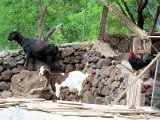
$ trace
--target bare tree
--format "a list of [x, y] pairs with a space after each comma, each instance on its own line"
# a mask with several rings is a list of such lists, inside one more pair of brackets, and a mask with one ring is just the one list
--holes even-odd
[[47, 6], [46, 6], [42, 8], [42, 12], [40, 18], [38, 28], [38, 37], [41, 41], [42, 40], [43, 34], [43, 24], [45, 19]]
[[[136, 0], [137, 14], [138, 18], [137, 19], [137, 26], [139, 26], [142, 30], [143, 28], [144, 22], [143, 11], [147, 4], [148, 0]], [[133, 16], [133, 15], [130, 10], [130, 9], [125, 1], [126, 0], [120, 0], [121, 2], [120, 4], [119, 0], [116, 0], [116, 1], [119, 6], [121, 10], [124, 15], [129, 17], [130, 19], [131, 17], [132, 22], [135, 23], [136, 23], [136, 21]], [[122, 4], [124, 6], [125, 10], [123, 9]]]
[[43, 36], [43, 40], [46, 41], [48, 41], [49, 38], [54, 32], [55, 31], [62, 25], [62, 23], [56, 26], [54, 26], [46, 33], [47, 34]]
[[127, 4], [124, 0], [121, 0], [121, 1], [123, 4], [128, 14], [132, 21], [133, 22], [135, 23], [135, 21], [132, 13], [131, 13], [129, 8]]
[[56, 26], [54, 26], [44, 35], [43, 31], [43, 27], [45, 20], [47, 8], [49, 4], [43, 5], [41, 4], [43, 4], [42, 1], [43, 0], [39, 0], [39, 4], [42, 10], [42, 12], [40, 18], [38, 28], [38, 37], [39, 39], [44, 41], [48, 41], [49, 37], [53, 34], [55, 30], [61, 26], [63, 24], [60, 24]]
[[159, 4], [156, 10], [154, 18], [151, 25], [150, 29], [148, 33], [149, 35], [153, 35], [152, 34], [154, 31], [154, 29], [156, 25], [160, 12], [160, 4]]
[[126, 17], [127, 15], [122, 6], [118, 0], [116, 0], [116, 1], [120, 8], [122, 12]]
[[136, 0], [137, 8], [137, 12], [138, 16], [137, 20], [137, 24], [142, 30], [143, 28], [144, 22], [143, 11], [147, 4], [148, 0]]

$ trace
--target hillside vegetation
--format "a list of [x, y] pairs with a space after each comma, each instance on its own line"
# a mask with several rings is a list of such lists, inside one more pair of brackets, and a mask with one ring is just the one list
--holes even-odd
[[[0, 48], [6, 49], [16, 49], [19, 45], [15, 42], [8, 42], [7, 37], [10, 31], [16, 28], [26, 37], [33, 38], [38, 38], [37, 31], [38, 33], [38, 25], [39, 21], [42, 11], [43, 6], [48, 6], [47, 9], [45, 19], [43, 26], [43, 30], [44, 34], [52, 27], [62, 23], [61, 27], [53, 33], [48, 42], [50, 42], [58, 44], [76, 41], [81, 41], [92, 40], [96, 39], [98, 32], [99, 24], [101, 16], [102, 1], [98, 0], [87, 0], [86, 17], [86, 22], [84, 22], [85, 6], [85, 1], [79, 0], [31, 0], [33, 1], [27, 0], [0, 0], [0, 9], [1, 13], [0, 22]], [[109, 11], [107, 18], [107, 24], [106, 31], [109, 33], [119, 33], [130, 34], [130, 32], [120, 20]], [[152, 17], [149, 12], [147, 8], [145, 8], [144, 12], [145, 24], [145, 28], [149, 28], [149, 22], [151, 21]], [[136, 2], [132, 0], [127, 0], [127, 3], [130, 9], [133, 14], [136, 20], [136, 12], [135, 5], [136, 7]], [[82, 32], [85, 24], [85, 34]], [[118, 7], [117, 3], [114, 2], [114, 4]], [[155, 1], [157, 0], [152, 0]]]

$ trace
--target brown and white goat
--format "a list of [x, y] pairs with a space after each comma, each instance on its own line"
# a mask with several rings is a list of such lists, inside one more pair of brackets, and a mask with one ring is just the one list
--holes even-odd
[[60, 95], [60, 88], [63, 87], [67, 87], [72, 90], [73, 89], [77, 89], [78, 91], [78, 96], [80, 96], [82, 88], [82, 83], [85, 82], [83, 81], [87, 79], [88, 75], [87, 73], [85, 74], [80, 71], [74, 71], [67, 73], [51, 73], [49, 69], [47, 69], [49, 68], [45, 66], [41, 66], [40, 69], [39, 75], [42, 79], [43, 75], [48, 81], [50, 85], [52, 90], [56, 93], [56, 97], [59, 97]]

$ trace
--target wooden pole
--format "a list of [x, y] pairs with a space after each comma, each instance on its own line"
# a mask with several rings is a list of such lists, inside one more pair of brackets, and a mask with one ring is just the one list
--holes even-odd
[[[133, 106], [131, 107], [136, 106], [140, 106], [141, 104], [141, 90], [142, 80], [138, 79], [140, 80], [137, 80], [133, 86], [131, 86], [131, 87], [127, 92], [127, 100], [126, 104], [129, 106]], [[136, 78], [136, 76], [133, 76], [131, 73], [128, 80], [128, 84], [132, 83]]]
[[87, 0], [85, 0], [84, 9], [84, 20], [83, 29], [82, 42], [84, 41], [86, 33], [86, 19], [87, 7]]
[[159, 60], [157, 60], [155, 73], [153, 85], [152, 95], [151, 100], [151, 107], [153, 107], [154, 98], [155, 92], [156, 80], [158, 72], [158, 64]]
[[129, 29], [134, 32], [134, 34], [135, 32], [137, 36], [138, 34], [138, 38], [139, 37], [143, 40], [145, 38], [147, 38], [147, 34], [135, 24], [122, 13], [113, 5], [111, 4], [107, 4], [106, 0], [103, 1], [105, 6], [109, 8], [112, 12], [113, 13], [121, 20], [129, 27], [127, 28], [131, 28]]
[[102, 12], [100, 24], [99, 31], [98, 40], [101, 40], [101, 42], [104, 38], [105, 34], [106, 20], [107, 15], [108, 11], [108, 7], [107, 6], [103, 4]]
[[144, 70], [138, 75], [134, 81], [130, 83], [128, 87], [116, 98], [113, 103], [114, 104], [120, 100], [124, 95], [133, 85], [147, 70], [153, 65], [160, 56], [160, 53], [158, 53], [156, 57], [152, 60], [148, 66], [144, 68]]

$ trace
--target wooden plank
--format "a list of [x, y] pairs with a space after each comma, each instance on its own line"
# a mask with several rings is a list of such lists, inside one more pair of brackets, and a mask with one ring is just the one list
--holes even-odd
[[[142, 46], [141, 39], [139, 37], [135, 37], [133, 40], [133, 52], [137, 57], [138, 55], [137, 50], [141, 50]], [[139, 57], [140, 57], [140, 56], [139, 55]]]
[[160, 38], [160, 36], [147, 36], [150, 38]]
[[0, 99], [0, 103], [9, 102], [25, 102], [38, 101], [45, 101], [45, 99], [39, 98], [30, 98], [32, 99], [24, 98], [9, 98], [5, 99]]
[[147, 38], [147, 34], [142, 30], [135, 24], [129, 19], [124, 15], [112, 4], [107, 4], [106, 0], [103, 0], [104, 6], [105, 4], [108, 8], [109, 7], [110, 10], [117, 16], [118, 16], [118, 18], [124, 22], [128, 27], [129, 29], [130, 27], [130, 30], [134, 32], [136, 34], [143, 40], [145, 38]]
[[17, 102], [12, 102], [14, 103], [6, 103], [0, 104], [0, 108], [7, 108], [11, 106], [19, 105], [21, 103]]
[[57, 100], [57, 103], [61, 104], [65, 104], [69, 105], [67, 104], [74, 105], [82, 105], [82, 103], [78, 102], [71, 101], [67, 101]]
[[144, 106], [145, 104], [145, 93], [142, 93], [141, 95], [141, 99], [140, 106]]
[[141, 92], [142, 84], [142, 80], [140, 79], [136, 81], [135, 88], [135, 93], [136, 93], [134, 97], [135, 97], [135, 104], [133, 103], [135, 106], [140, 106], [141, 104]]
[[[140, 39], [139, 41], [143, 40], [143, 47], [145, 52], [150, 53], [151, 53], [151, 41], [150, 43], [149, 38], [147, 34], [135, 24], [123, 14], [112, 4], [107, 3], [109, 4], [107, 4], [106, 0], [104, 0], [104, 5], [106, 5], [112, 12], [113, 13], [128, 26], [128, 28], [136, 34]], [[134, 49], [138, 47], [135, 46], [140, 46], [140, 49], [136, 49], [139, 50], [143, 49], [141, 48], [141, 44], [139, 44], [138, 42], [133, 44], [134, 48], [133, 46]], [[137, 54], [136, 50], [134, 50], [133, 50], [135, 54]]]
[[149, 69], [157, 60], [160, 56], [160, 53], [158, 53], [156, 57], [152, 60], [148, 66], [144, 68], [144, 70], [139, 74], [135, 80], [135, 81], [132, 82], [120, 95], [116, 98], [112, 104], [114, 104], [120, 100], [127, 91], [131, 88], [133, 84], [135, 84], [136, 81]]
[[[100, 114], [104, 114], [105, 115], [107, 113], [116, 114], [114, 113], [127, 114], [151, 114], [160, 113], [160, 111], [155, 110], [150, 108], [143, 109], [142, 107], [135, 109], [129, 109], [125, 106], [115, 106], [111, 107], [113, 106], [96, 105], [92, 104], [93, 105], [85, 104], [86, 105], [81, 108], [79, 108], [65, 107], [65, 104], [62, 108], [62, 106], [56, 106], [56, 104], [46, 103], [42, 102], [44, 103], [39, 104], [41, 103], [26, 103], [26, 107], [23, 107], [23, 109], [34, 110], [35, 112], [35, 110], [47, 112], [52, 112], [62, 114], [71, 114], [73, 115], [78, 113], [83, 115], [88, 114], [86, 115], [91, 115], [95, 113], [96, 116], [97, 112], [100, 116]], [[87, 106], [90, 106], [90, 109], [86, 109], [86, 107]]]
[[[114, 106], [108, 105], [103, 105], [91, 104], [68, 101], [57, 101], [59, 102], [45, 101], [40, 102], [38, 101], [31, 101], [26, 103], [27, 102], [22, 103], [19, 105], [17, 106], [21, 109], [24, 109], [34, 111], [41, 111], [49, 113], [59, 114], [65, 116], [73, 116], [90, 117], [100, 117], [111, 118], [116, 114], [121, 114], [130, 116], [142, 114], [147, 115], [155, 114], [159, 114], [160, 112], [160, 111], [154, 109], [150, 107], [136, 107], [136, 109], [128, 109], [128, 106], [120, 105], [112, 105]], [[81, 107], [81, 108], [74, 107], [72, 105], [82, 106]], [[28, 101], [30, 100], [26, 100], [24, 101]], [[8, 106], [10, 104], [9, 102]], [[18, 102], [18, 99], [17, 100]]]
[[60, 112], [62, 113], [57, 113], [64, 116], [73, 116], [86, 117], [101, 117], [108, 118], [112, 118], [115, 116], [112, 114], [106, 113], [92, 112], [94, 113], [90, 112], [72, 112], [68, 113], [64, 112], [66, 113]]
[[[128, 109], [128, 106], [118, 105], [103, 105], [91, 104], [83, 103], [68, 101], [60, 101], [56, 102], [48, 101], [34, 101], [29, 99], [25, 99], [22, 101], [22, 99], [16, 99], [16, 101], [14, 100], [13, 104], [11, 103], [13, 100], [11, 101], [6, 100], [6, 104], [2, 104], [1, 103], [2, 107], [7, 107], [11, 106], [16, 105], [21, 109], [25, 109], [35, 111], [41, 111], [50, 113], [59, 114], [66, 116], [71, 116], [96, 117], [104, 117], [109, 118], [115, 115], [116, 114], [123, 114], [132, 116], [138, 114], [143, 114], [147, 115], [154, 114], [159, 114], [160, 112], [160, 111], [153, 109], [150, 107], [136, 107], [136, 109]], [[30, 101], [31, 102], [26, 102], [26, 101]], [[76, 106], [75, 108], [74, 106], [75, 104]], [[76, 107], [78, 106], [80, 106], [81, 107]], [[5, 101], [4, 98], [3, 101]], [[21, 102], [19, 102], [20, 100]], [[15, 104], [16, 103], [18, 104]], [[3, 106], [4, 105], [6, 106]]]
[[[140, 106], [141, 100], [141, 86], [142, 82], [139, 78], [139, 80], [135, 82], [135, 83], [127, 92], [127, 105], [130, 106]], [[132, 73], [129, 77], [128, 84], [132, 83], [132, 80], [133, 82], [136, 78], [136, 76], [133, 76]]]
[[136, 53], [139, 54], [148, 53], [146, 50], [137, 50]]

